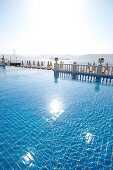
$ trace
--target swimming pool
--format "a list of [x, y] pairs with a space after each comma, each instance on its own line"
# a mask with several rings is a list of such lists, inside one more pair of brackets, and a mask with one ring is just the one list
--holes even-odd
[[113, 135], [112, 131], [113, 123], [112, 115], [113, 105], [113, 85], [109, 83], [109, 84], [75, 79], [69, 75], [64, 77], [60, 76], [59, 78], [55, 76], [53, 71], [49, 71], [41, 70], [10, 67], [6, 67], [6, 69], [0, 68], [0, 169], [73, 169], [113, 169], [112, 161], [113, 159], [112, 149]]

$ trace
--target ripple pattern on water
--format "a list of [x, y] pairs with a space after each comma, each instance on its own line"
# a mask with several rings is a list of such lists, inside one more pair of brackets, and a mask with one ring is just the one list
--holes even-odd
[[56, 169], [105, 169], [113, 169], [112, 159], [113, 161], [112, 149], [113, 137], [112, 139], [113, 131], [113, 123], [112, 119], [113, 103], [113, 86], [109, 86], [104, 84], [98, 84], [99, 90], [94, 90], [98, 83], [86, 82], [77, 80], [65, 79], [59, 78], [57, 84], [54, 80], [54, 75], [52, 71], [37, 70], [11, 67], [7, 67], [6, 69], [0, 69], [0, 169]]

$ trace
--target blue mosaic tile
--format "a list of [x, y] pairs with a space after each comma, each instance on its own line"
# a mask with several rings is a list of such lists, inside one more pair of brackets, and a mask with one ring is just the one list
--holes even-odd
[[[72, 79], [71, 74], [69, 79], [62, 75], [57, 78], [57, 82], [53, 80], [56, 79], [53, 71], [38, 70], [10, 67], [6, 67], [6, 69], [0, 68], [0, 169], [50, 169], [48, 170], [57, 169], [69, 169], [73, 170], [78, 169], [98, 169], [113, 169], [112, 140], [113, 123], [112, 119], [113, 103], [113, 97], [112, 93], [113, 89], [113, 85], [112, 81], [108, 84], [96, 82], [97, 81], [89, 82], [86, 76], [86, 81], [79, 78], [78, 80]], [[4, 73], [5, 75], [5, 79], [3, 79]]]

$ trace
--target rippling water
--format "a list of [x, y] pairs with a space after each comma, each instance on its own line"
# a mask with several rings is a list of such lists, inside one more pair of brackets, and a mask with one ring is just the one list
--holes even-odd
[[6, 67], [6, 69], [0, 68], [0, 169], [4, 168], [5, 169], [36, 169], [40, 168], [47, 169], [89, 169], [112, 169], [112, 144], [113, 140], [112, 136], [113, 126], [112, 116], [113, 104], [113, 87], [112, 83], [101, 82], [80, 80], [70, 76], [56, 76], [53, 71], [38, 70], [10, 67]]

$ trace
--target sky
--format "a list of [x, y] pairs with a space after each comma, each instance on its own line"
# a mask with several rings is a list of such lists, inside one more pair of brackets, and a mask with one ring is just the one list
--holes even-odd
[[56, 54], [60, 55], [65, 54], [75, 55], [90, 54], [108, 54], [113, 53], [113, 0], [0, 0], [0, 53], [13, 53], [14, 48], [17, 54], [34, 55]]

